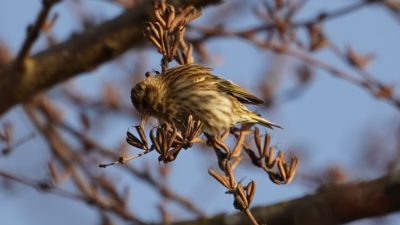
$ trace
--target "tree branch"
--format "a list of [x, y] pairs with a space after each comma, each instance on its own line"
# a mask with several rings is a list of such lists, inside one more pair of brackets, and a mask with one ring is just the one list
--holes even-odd
[[[317, 225], [340, 224], [350, 222], [359, 219], [383, 215], [400, 210], [400, 171], [377, 179], [365, 182], [334, 185], [320, 188], [316, 194], [307, 196], [301, 198], [264, 207], [259, 207], [251, 209], [257, 221], [270, 225]], [[241, 212], [233, 215], [218, 215], [212, 218], [173, 223], [173, 225], [197, 225], [201, 224], [236, 225], [248, 224], [248, 220]]]
[[[135, 7], [123, 13], [119, 16], [94, 28], [88, 30], [80, 34], [74, 35], [68, 40], [49, 49], [36, 54], [26, 60], [24, 71], [19, 71], [15, 63], [11, 64], [0, 69], [0, 90], [2, 90], [2, 95], [0, 95], [0, 116], [16, 104], [26, 101], [39, 92], [47, 89], [78, 74], [89, 70], [124, 53], [130, 48], [143, 46], [145, 39], [143, 32], [144, 23], [150, 19], [152, 7], [151, 1], [144, 1]], [[175, 0], [174, 4], [191, 4], [198, 7], [219, 3], [222, 0], [197, 0], [181, 1]]]

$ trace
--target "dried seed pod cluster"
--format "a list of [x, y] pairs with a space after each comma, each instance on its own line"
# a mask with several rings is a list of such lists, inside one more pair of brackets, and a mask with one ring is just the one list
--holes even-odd
[[265, 135], [263, 145], [261, 143], [261, 137], [259, 133], [259, 129], [255, 127], [254, 139], [257, 150], [258, 155], [250, 148], [246, 147], [246, 152], [249, 156], [251, 160], [254, 165], [261, 168], [268, 173], [270, 180], [276, 184], [286, 184], [291, 182], [295, 175], [298, 163], [298, 158], [294, 155], [290, 156], [289, 163], [287, 163], [284, 155], [280, 149], [275, 157], [275, 152], [276, 150], [274, 146], [270, 146], [271, 136], [268, 134]]
[[156, 20], [148, 23], [145, 29], [145, 35], [156, 47], [158, 51], [163, 57], [162, 63], [163, 69], [167, 68], [169, 62], [175, 59], [180, 64], [187, 64], [193, 62], [192, 53], [192, 46], [186, 43], [184, 39], [185, 25], [200, 16], [202, 12], [191, 6], [183, 8], [177, 8], [163, 1], [155, 1], [153, 13]]
[[[183, 131], [181, 131], [171, 126], [170, 124], [164, 123], [152, 129], [149, 134], [152, 145], [149, 148], [148, 143], [143, 126], [135, 126], [136, 130], [140, 137], [135, 136], [130, 132], [128, 130], [126, 139], [127, 143], [133, 146], [144, 150], [143, 152], [135, 156], [127, 158], [123, 160], [119, 160], [118, 163], [123, 163], [146, 154], [151, 151], [156, 150], [159, 154], [159, 161], [166, 163], [175, 160], [181, 149], [187, 149], [191, 147], [196, 143], [204, 142], [204, 140], [199, 137], [201, 133], [201, 122], [193, 120], [192, 116], [189, 116], [187, 121], [186, 126]], [[109, 164], [105, 164], [106, 166]]]

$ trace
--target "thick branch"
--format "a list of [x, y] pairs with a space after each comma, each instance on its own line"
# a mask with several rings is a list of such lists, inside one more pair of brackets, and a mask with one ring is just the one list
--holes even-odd
[[[149, 20], [152, 8], [151, 1], [144, 1], [132, 9], [125, 12], [116, 18], [102, 24], [83, 33], [72, 36], [70, 39], [51, 48], [26, 59], [24, 71], [19, 71], [15, 64], [10, 65], [0, 69], [0, 90], [2, 90], [0, 97], [0, 115], [4, 113], [13, 106], [21, 102], [27, 101], [30, 97], [43, 90], [45, 90], [75, 75], [89, 70], [99, 65], [120, 55], [131, 48], [143, 46], [145, 39], [143, 33], [143, 29], [145, 22]], [[198, 7], [220, 2], [220, 0], [191, 0], [183, 2], [186, 4], [192, 4]], [[181, 1], [173, 1], [177, 4]]]
[[[337, 185], [321, 188], [316, 194], [285, 202], [274, 205], [263, 207], [258, 207], [251, 210], [259, 223], [271, 225], [317, 225], [340, 224], [352, 221], [359, 219], [383, 215], [400, 210], [400, 174], [398, 170], [396, 174], [365, 182]], [[236, 225], [249, 224], [248, 220], [241, 212], [233, 215], [220, 215], [207, 219], [174, 223], [174, 225], [197, 225], [201, 224]]]

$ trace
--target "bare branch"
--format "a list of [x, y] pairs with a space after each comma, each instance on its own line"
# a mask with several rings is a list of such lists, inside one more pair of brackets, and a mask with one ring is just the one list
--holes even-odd
[[[305, 224], [309, 225], [332, 224], [340, 224], [350, 222], [358, 219], [384, 215], [391, 212], [395, 212], [400, 210], [400, 174], [398, 170], [396, 173], [365, 182], [341, 184], [320, 188], [316, 194], [307, 196], [297, 199], [276, 204], [271, 206], [257, 207], [253, 208], [252, 212], [257, 221], [271, 225], [277, 224], [282, 225], [292, 225]], [[248, 224], [248, 218], [240, 213], [232, 215], [221, 214], [207, 220], [207, 224], [230, 225], [237, 225]], [[174, 225], [184, 225], [189, 224], [191, 225], [204, 224], [204, 220], [192, 220], [183, 222], [171, 223]]]

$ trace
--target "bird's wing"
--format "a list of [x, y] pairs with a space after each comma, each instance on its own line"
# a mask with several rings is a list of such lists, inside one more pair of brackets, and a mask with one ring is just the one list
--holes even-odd
[[211, 68], [207, 67], [194, 63], [190, 63], [167, 69], [163, 74], [163, 77], [168, 81], [172, 83], [176, 82], [177, 80], [181, 80], [183, 77], [189, 81], [189, 80], [193, 82], [194, 83], [200, 83], [206, 79], [210, 77], [214, 77], [211, 74]]
[[221, 79], [219, 80], [221, 81], [217, 82], [218, 89], [222, 91], [227, 93], [235, 97], [241, 102], [247, 104], [260, 104], [264, 103], [264, 101], [255, 96], [245, 89], [228, 80]]
[[175, 82], [183, 76], [189, 79], [196, 85], [199, 87], [210, 88], [210, 82], [214, 84], [218, 90], [227, 93], [232, 96], [236, 98], [241, 102], [245, 104], [261, 104], [265, 102], [252, 94], [248, 91], [228, 80], [223, 79], [216, 76], [211, 73], [211, 68], [200, 65], [195, 63], [183, 65], [173, 68], [169, 69], [165, 72], [164, 77], [168, 77], [171, 82]]

